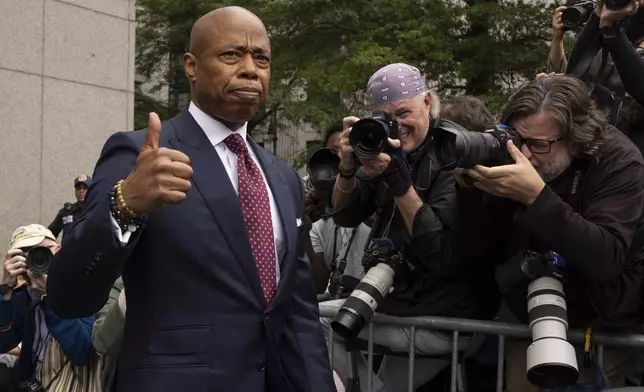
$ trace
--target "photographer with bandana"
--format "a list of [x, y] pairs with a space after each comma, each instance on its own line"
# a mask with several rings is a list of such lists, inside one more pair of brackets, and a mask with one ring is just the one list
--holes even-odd
[[[359, 119], [355, 117], [344, 118], [344, 130], [341, 136], [341, 163], [333, 194], [334, 221], [341, 227], [356, 227], [376, 212], [377, 218], [372, 230], [373, 238], [388, 238], [408, 261], [397, 268], [394, 279], [393, 290], [379, 305], [377, 312], [401, 317], [436, 316], [489, 319], [494, 316], [479, 305], [478, 294], [470, 278], [471, 269], [459, 262], [461, 258], [454, 244], [454, 238], [458, 235], [455, 186], [452, 173], [439, 171], [428, 155], [431, 140], [430, 127], [440, 114], [439, 98], [427, 87], [418, 68], [401, 63], [384, 66], [369, 79], [367, 90], [374, 111], [381, 111], [396, 118], [401, 132], [397, 140], [389, 139], [391, 148], [371, 159], [357, 158], [349, 142], [351, 128]], [[374, 391], [396, 391], [407, 390], [408, 359], [403, 356], [386, 356], [374, 381]], [[420, 330], [416, 334], [416, 352], [420, 355], [437, 355], [451, 353], [452, 336], [441, 332]], [[374, 325], [374, 343], [402, 353], [407, 352], [410, 338], [407, 330], [396, 326]], [[417, 357], [415, 364], [414, 388], [420, 387], [448, 365], [448, 360]], [[335, 369], [345, 383], [349, 373], [343, 341], [337, 335], [334, 341]], [[460, 350], [473, 353], [480, 345], [483, 337], [462, 333], [459, 343]], [[357, 355], [357, 367], [362, 386], [366, 384], [368, 367], [365, 358]], [[366, 327], [359, 335], [359, 339], [367, 339]], [[341, 306], [342, 300], [335, 304], [326, 306]]]

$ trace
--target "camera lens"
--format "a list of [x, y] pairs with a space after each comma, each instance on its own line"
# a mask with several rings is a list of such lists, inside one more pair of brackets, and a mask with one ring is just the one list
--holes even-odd
[[533, 384], [542, 388], [558, 388], [574, 384], [579, 376], [575, 350], [567, 340], [567, 331], [568, 327], [566, 302], [562, 284], [559, 280], [549, 277], [542, 277], [531, 282], [528, 288], [528, 313], [529, 325], [532, 335], [532, 343], [528, 348], [526, 355], [527, 367], [527, 378]]
[[28, 251], [26, 259], [27, 259], [27, 266], [30, 271], [34, 274], [38, 275], [42, 275], [47, 273], [50, 266], [53, 255], [50, 249], [46, 247], [36, 247]]
[[507, 155], [507, 151], [504, 150], [505, 146], [501, 144], [497, 136], [490, 132], [474, 132], [461, 129], [457, 129], [438, 128], [432, 130], [433, 142], [435, 150], [435, 157], [441, 167], [448, 169], [459, 167], [460, 168], [470, 168], [478, 164], [489, 166], [493, 166], [503, 160], [502, 156]]
[[384, 263], [379, 263], [369, 270], [339, 310], [331, 325], [334, 331], [344, 339], [355, 338], [371, 318], [382, 300], [389, 292], [392, 286], [395, 273], [393, 269], [388, 265]]
[[389, 125], [384, 121], [371, 118], [367, 118], [359, 121], [354, 124], [349, 135], [349, 142], [358, 157], [374, 157], [384, 151], [388, 143], [388, 139], [390, 132]]
[[562, 22], [565, 27], [570, 28], [574, 28], [582, 25], [588, 19], [589, 15], [586, 9], [582, 7], [577, 6], [573, 6], [563, 11], [562, 16]]
[[322, 148], [315, 151], [310, 157], [307, 164], [310, 180], [313, 186], [317, 188], [322, 188], [328, 185], [332, 186], [338, 173], [339, 169], [340, 159], [333, 149], [326, 148]]

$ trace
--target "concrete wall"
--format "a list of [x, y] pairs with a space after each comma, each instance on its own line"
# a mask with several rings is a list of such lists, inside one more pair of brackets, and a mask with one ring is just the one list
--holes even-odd
[[37, 222], [48, 225], [65, 201], [74, 201], [73, 180], [78, 174], [91, 174], [103, 143], [109, 135], [117, 131], [131, 129], [133, 125], [135, 14], [134, 0], [0, 0], [0, 249], [3, 253], [13, 229], [20, 225]]

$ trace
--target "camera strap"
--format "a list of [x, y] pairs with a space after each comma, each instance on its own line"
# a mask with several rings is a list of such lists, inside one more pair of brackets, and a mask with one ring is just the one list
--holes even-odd
[[356, 235], [359, 227], [353, 228], [351, 235], [348, 242], [343, 256], [338, 266], [337, 261], [339, 254], [337, 250], [337, 241], [340, 227], [336, 225], [334, 233], [333, 252], [333, 258], [331, 264], [331, 272], [335, 271], [336, 267], [338, 268], [338, 272], [343, 275], [346, 267], [347, 259], [349, 253]]

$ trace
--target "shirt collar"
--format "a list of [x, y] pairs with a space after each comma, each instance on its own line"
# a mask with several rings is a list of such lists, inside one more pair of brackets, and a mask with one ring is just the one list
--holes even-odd
[[210, 116], [204, 112], [192, 101], [189, 106], [188, 110], [197, 123], [202, 129], [214, 147], [224, 141], [231, 133], [238, 133], [246, 142], [247, 130], [247, 123], [234, 132], [219, 121]]

